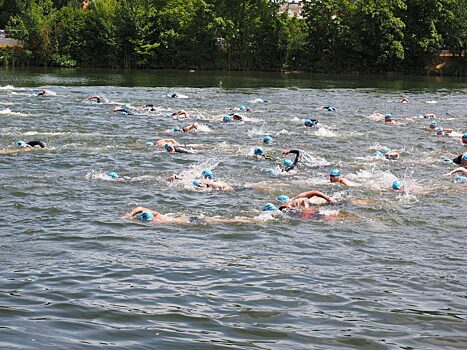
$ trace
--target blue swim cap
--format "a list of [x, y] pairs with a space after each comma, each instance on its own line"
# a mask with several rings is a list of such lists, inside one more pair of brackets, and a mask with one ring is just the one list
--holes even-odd
[[392, 184], [392, 188], [395, 190], [399, 190], [401, 187], [401, 182], [397, 179], [395, 179]]
[[392, 119], [393, 119], [393, 118], [392, 114], [387, 114], [386, 113], [385, 118]]
[[339, 170], [337, 169], [332, 169], [329, 174], [329, 175], [336, 176], [341, 176], [341, 174]]
[[438, 132], [440, 131], [442, 131], [445, 130], [441, 127], [439, 127], [434, 130]]
[[271, 203], [267, 203], [263, 205], [262, 210], [263, 211], [276, 211], [277, 209], [277, 207], [273, 204]]
[[151, 221], [154, 217], [153, 213], [151, 211], [147, 210], [145, 210], [135, 216], [140, 220], [143, 221]]
[[170, 146], [170, 144], [166, 143], [165, 145], [164, 143], [164, 147], [167, 151]]
[[153, 146], [155, 144], [151, 141], [147, 141], [145, 144], [149, 146]]
[[379, 157], [384, 157], [384, 153], [380, 151], [376, 151], [374, 154], [374, 156]]
[[223, 122], [227, 123], [231, 123], [233, 121], [232, 117], [228, 115], [224, 115], [223, 118]]
[[391, 150], [387, 147], [384, 147], [380, 149], [381, 153], [385, 154], [389, 152]]
[[312, 126], [314, 125], [313, 121], [309, 119], [305, 119], [304, 121], [304, 125], [307, 126]]
[[465, 154], [464, 154], [462, 158], [464, 159], [462, 160], [467, 160], [467, 153]]
[[463, 138], [467, 138], [467, 133], [464, 133], [462, 137]]
[[276, 171], [272, 168], [268, 168], [267, 170], [266, 168], [266, 173], [270, 174], [274, 174], [275, 172]]
[[435, 121], [433, 121], [429, 124], [432, 126], [436, 126], [439, 124]]
[[328, 106], [327, 111], [333, 112], [334, 110], [335, 112], [335, 108], [331, 106]]
[[173, 130], [174, 132], [181, 131], [180, 127], [178, 126], [174, 127]]
[[258, 147], [254, 149], [254, 154], [257, 155], [262, 155], [264, 154], [264, 150], [260, 147]]
[[293, 162], [289, 159], [285, 158], [287, 159], [284, 159], [283, 164], [287, 167], [289, 167], [293, 165]]
[[115, 179], [119, 178], [119, 175], [115, 172], [110, 172], [106, 174], [108, 175], [107, 176], [111, 177], [111, 178]]
[[212, 171], [209, 169], [204, 169], [201, 174], [202, 174], [203, 178], [208, 179], [212, 179], [213, 175]]
[[277, 200], [281, 201], [279, 202], [288, 203], [290, 201], [289, 197], [285, 195], [279, 195], [277, 198]]
[[265, 136], [263, 139], [263, 143], [270, 143], [272, 140], [273, 139], [269, 136]]
[[197, 187], [203, 184], [203, 182], [199, 180], [193, 180], [192, 184]]
[[246, 108], [243, 104], [241, 105], [240, 106], [240, 110], [243, 110], [241, 111], [246, 110]]
[[26, 142], [22, 141], [17, 141], [16, 144], [18, 147], [25, 147], [27, 146]]

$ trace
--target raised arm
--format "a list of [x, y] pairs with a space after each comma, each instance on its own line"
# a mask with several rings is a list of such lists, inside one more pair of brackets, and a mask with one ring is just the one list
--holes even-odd
[[461, 167], [457, 168], [443, 175], [445, 176], [449, 176], [457, 173], [461, 173], [466, 176], [467, 176], [467, 169], [463, 168], [464, 167]]
[[303, 198], [310, 198], [315, 197], [315, 196], [323, 199], [330, 203], [337, 203], [337, 201], [331, 197], [330, 197], [323, 193], [319, 191], [308, 191], [299, 194], [292, 199]]

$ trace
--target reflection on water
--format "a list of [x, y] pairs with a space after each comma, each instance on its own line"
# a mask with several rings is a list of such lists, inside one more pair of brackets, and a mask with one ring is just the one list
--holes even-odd
[[[336, 349], [466, 349], [466, 316], [465, 184], [441, 175], [454, 168], [441, 159], [454, 157], [465, 150], [458, 137], [438, 136], [425, 129], [431, 121], [422, 117], [426, 114], [436, 114], [436, 121], [459, 135], [467, 130], [467, 83], [459, 79], [432, 78], [358, 77], [308, 75], [195, 73], [149, 71], [57, 70], [38, 69], [14, 70], [0, 70], [1, 193], [0, 244], [0, 347], [7, 349], [61, 349], [65, 348], [160, 349]], [[338, 221], [314, 221], [286, 215], [266, 221], [256, 220], [264, 203], [312, 189], [319, 189], [342, 202], [324, 212], [340, 214]], [[153, 225], [126, 220], [123, 215], [139, 204], [169, 215], [251, 219], [251, 223], [209, 223], [199, 219], [188, 225]], [[234, 185], [236, 192], [197, 190], [190, 182], [204, 167], [212, 167], [215, 179]], [[282, 150], [296, 147], [304, 151], [303, 162], [295, 173], [281, 174]], [[172, 155], [146, 142], [172, 137], [198, 153]], [[195, 133], [173, 133], [173, 128], [191, 122], [170, 117], [170, 113], [186, 109], [202, 126]], [[43, 139], [49, 148], [30, 152], [14, 152], [15, 141]], [[222, 115], [243, 104], [252, 109], [244, 113], [246, 122], [222, 124]], [[338, 167], [344, 176], [361, 185], [350, 189], [329, 182], [328, 171]], [[386, 147], [401, 153], [401, 159], [393, 162], [374, 154]], [[369, 115], [393, 113], [399, 124], [387, 125]], [[255, 159], [251, 153], [260, 145], [275, 159]], [[58, 96], [32, 97], [39, 85], [55, 92]], [[128, 104], [133, 115], [111, 112], [115, 104]], [[319, 119], [319, 128], [304, 128], [302, 124], [305, 118]], [[110, 102], [101, 105], [85, 99], [91, 95], [105, 96]], [[407, 186], [401, 193], [390, 189], [395, 177]], [[184, 181], [174, 184], [165, 179], [173, 174], [183, 174]], [[130, 180], [114, 182], [107, 174], [113, 171]], [[167, 97], [176, 92], [188, 96], [185, 100]], [[269, 146], [261, 144], [265, 134], [274, 140]], [[324, 104], [336, 107], [335, 113], [323, 109]], [[397, 103], [404, 96], [410, 103]]]

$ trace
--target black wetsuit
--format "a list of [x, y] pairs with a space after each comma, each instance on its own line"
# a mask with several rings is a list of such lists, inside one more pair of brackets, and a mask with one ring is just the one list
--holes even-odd
[[295, 154], [296, 156], [294, 160], [292, 165], [284, 168], [283, 171], [288, 172], [294, 169], [295, 167], [298, 163], [300, 155], [300, 151], [298, 150], [291, 150], [290, 149], [289, 154]]
[[28, 144], [30, 147], [41, 146], [39, 147], [44, 148], [46, 147], [46, 143], [40, 140], [35, 140], [27, 142], [27, 146]]
[[176, 153], [194, 153], [182, 147], [178, 146], [172, 146], [174, 149]]
[[463, 155], [462, 154], [452, 160], [453, 163], [461, 165], [459, 164], [461, 164]]

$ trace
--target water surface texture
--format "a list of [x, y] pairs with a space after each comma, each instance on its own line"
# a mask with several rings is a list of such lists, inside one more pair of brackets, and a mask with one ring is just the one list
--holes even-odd
[[[0, 155], [0, 349], [451, 349], [467, 349], [466, 180], [441, 176], [455, 167], [442, 159], [452, 158], [466, 151], [458, 136], [467, 131], [467, 81], [453, 79], [293, 75], [50, 70], [0, 70], [0, 150], [14, 150], [16, 140], [43, 140], [49, 145], [46, 149]], [[320, 209], [326, 214], [339, 214], [337, 220], [313, 220], [292, 216], [272, 217], [261, 212], [262, 205], [282, 194], [291, 196], [315, 188], [339, 200], [342, 204]], [[247, 223], [207, 223], [201, 219], [190, 224], [149, 224], [123, 218], [126, 213], [139, 204], [170, 215], [252, 219]], [[212, 167], [216, 179], [233, 184], [235, 192], [196, 190], [189, 180], [175, 185], [166, 181], [167, 176], [184, 172], [196, 177], [206, 166]], [[278, 171], [284, 149], [297, 148], [305, 153], [298, 171], [286, 175]], [[173, 138], [199, 153], [170, 155], [163, 148], [145, 144], [162, 138]], [[187, 110], [202, 127], [196, 133], [176, 134], [172, 129], [190, 122], [169, 116], [179, 110]], [[222, 115], [243, 104], [251, 109], [243, 123], [222, 124]], [[361, 187], [345, 188], [329, 182], [328, 171], [335, 167]], [[422, 117], [433, 113], [438, 123], [453, 130], [455, 136], [439, 136], [425, 129], [432, 120]], [[401, 160], [389, 161], [373, 155], [384, 146], [400, 152]], [[393, 113], [399, 124], [387, 126], [372, 113]], [[259, 145], [278, 160], [254, 159], [252, 150]], [[105, 174], [111, 170], [132, 179], [124, 182], [111, 181]], [[129, 104], [134, 116], [111, 111], [118, 104]], [[304, 118], [319, 119], [320, 129], [303, 128]], [[394, 192], [390, 186], [395, 177], [402, 181], [406, 191]], [[92, 103], [85, 98], [96, 94], [107, 97], [109, 103]], [[32, 96], [42, 88], [55, 92], [57, 96]], [[264, 135], [270, 135], [274, 142], [267, 147], [260, 144]], [[324, 110], [324, 104], [336, 107], [335, 113]], [[168, 97], [174, 93], [186, 95], [184, 99]], [[398, 103], [403, 96], [411, 101], [407, 104]]]

